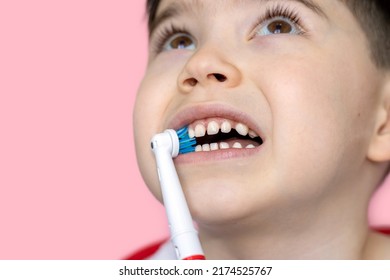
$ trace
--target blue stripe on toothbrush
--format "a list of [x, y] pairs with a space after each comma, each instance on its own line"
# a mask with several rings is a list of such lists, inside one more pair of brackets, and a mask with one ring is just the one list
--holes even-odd
[[179, 139], [179, 154], [183, 154], [193, 152], [195, 151], [196, 141], [196, 139], [194, 138], [190, 138], [188, 134], [188, 126], [186, 126], [176, 131]]

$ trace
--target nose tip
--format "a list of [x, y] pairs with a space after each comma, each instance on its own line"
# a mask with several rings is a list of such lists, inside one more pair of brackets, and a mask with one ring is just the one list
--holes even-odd
[[182, 91], [187, 92], [191, 91], [195, 87], [201, 86], [206, 87], [212, 85], [222, 86], [228, 88], [237, 86], [241, 80], [241, 73], [235, 65], [227, 59], [224, 58], [221, 53], [209, 49], [207, 50], [199, 50], [192, 55], [188, 60], [178, 78], [178, 86]]

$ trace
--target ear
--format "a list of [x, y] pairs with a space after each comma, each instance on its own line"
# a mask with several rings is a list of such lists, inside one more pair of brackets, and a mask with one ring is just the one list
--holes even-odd
[[371, 140], [368, 152], [368, 158], [373, 161], [377, 162], [381, 162], [390, 161], [390, 71], [387, 71], [385, 76], [384, 81], [379, 94], [381, 95], [381, 102], [377, 118], [374, 134]]

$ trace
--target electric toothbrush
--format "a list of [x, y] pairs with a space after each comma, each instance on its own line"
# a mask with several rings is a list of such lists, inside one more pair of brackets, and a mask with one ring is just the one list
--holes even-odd
[[157, 134], [152, 138], [151, 147], [155, 155], [157, 166], [157, 170], [170, 229], [171, 239], [177, 255], [178, 259], [187, 260], [204, 260], [205, 258], [198, 236], [198, 234], [194, 226], [190, 212], [172, 159], [181, 154], [195, 151], [196, 142], [195, 138], [189, 138], [187, 126], [177, 131], [169, 128], [162, 133]]

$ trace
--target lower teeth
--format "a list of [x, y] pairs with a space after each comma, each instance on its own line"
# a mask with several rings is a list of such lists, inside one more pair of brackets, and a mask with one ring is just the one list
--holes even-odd
[[235, 148], [239, 148], [237, 149], [242, 148], [242, 146], [239, 142], [235, 142], [232, 147]]
[[[195, 148], [195, 152], [200, 152], [213, 151], [221, 149], [228, 149], [230, 148], [229, 144], [225, 142], [221, 142], [219, 143], [213, 143], [209, 144], [197, 145]], [[232, 148], [239, 149], [243, 148], [242, 144], [238, 142], [235, 142], [231, 147]], [[244, 147], [247, 149], [252, 149], [256, 147], [252, 144], [249, 144]]]

